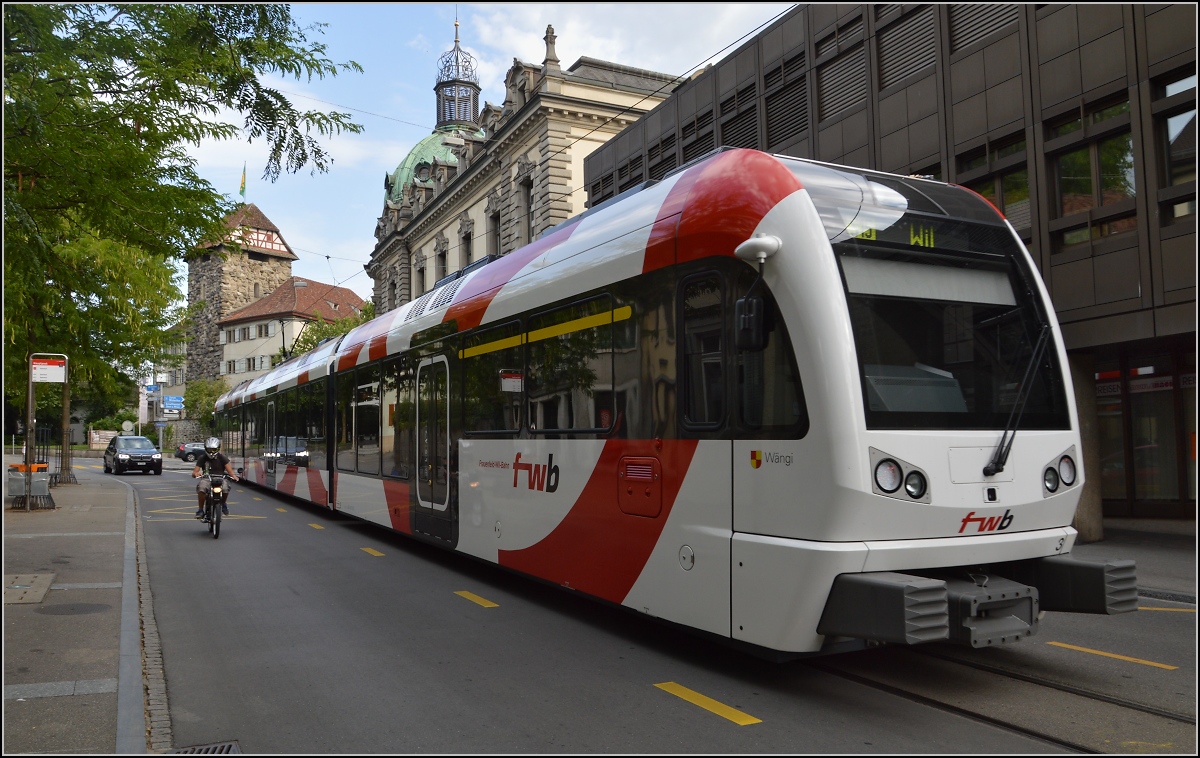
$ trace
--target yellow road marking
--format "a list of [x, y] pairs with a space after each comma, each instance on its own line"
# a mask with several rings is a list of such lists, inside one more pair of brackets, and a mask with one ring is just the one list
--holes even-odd
[[261, 501], [263, 499], [259, 497], [254, 497], [253, 499], [257, 501]]
[[1058, 642], [1051, 641], [1046, 644], [1078, 651], [1126, 661], [1160, 668], [1168, 670], [1174, 670], [1179, 667], [1106, 652]]
[[656, 687], [718, 715], [741, 725], [749, 725], [762, 722], [757, 718], [712, 699], [674, 682], [666, 682], [653, 685]]
[[486, 608], [498, 607], [498, 604], [488, 600], [468, 591], [457, 591], [455, 594]]
[[373, 556], [380, 557], [384, 556], [384, 554], [371, 548], [363, 547], [361, 550]]
[[324, 529], [324, 527], [320, 525], [313, 523], [311, 523], [308, 525], [316, 529]]
[[1152, 611], [1173, 612], [1196, 613], [1198, 609], [1192, 608], [1177, 608], [1155, 607], [1139, 607], [1138, 611]]
[[286, 512], [286, 509], [279, 507], [278, 507], [275, 509], [279, 512]]

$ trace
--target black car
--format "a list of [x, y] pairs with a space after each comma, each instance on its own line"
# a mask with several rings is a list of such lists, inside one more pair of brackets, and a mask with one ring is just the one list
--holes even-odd
[[174, 457], [184, 460], [186, 462], [193, 462], [204, 450], [204, 442], [188, 442], [186, 443], [180, 443], [175, 450]]
[[162, 456], [153, 442], [149, 438], [138, 436], [119, 436], [112, 439], [104, 453], [104, 472], [120, 474], [126, 471], [141, 471], [161, 475], [163, 470]]

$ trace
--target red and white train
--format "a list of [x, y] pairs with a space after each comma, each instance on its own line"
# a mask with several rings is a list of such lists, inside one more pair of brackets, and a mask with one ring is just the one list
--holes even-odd
[[983, 199], [962, 187], [738, 149], [723, 149], [564, 222], [511, 254], [474, 263], [416, 299], [225, 394], [215, 405], [225, 446], [251, 482], [594, 597], [775, 654], [830, 652], [877, 642], [908, 644], [947, 639], [975, 646], [1002, 644], [1033, 633], [1044, 610], [1114, 613], [1137, 609], [1134, 562], [1075, 560], [1071, 523], [1083, 483], [1078, 425], [1065, 351], [1051, 303], [1027, 251], [1003, 217]]

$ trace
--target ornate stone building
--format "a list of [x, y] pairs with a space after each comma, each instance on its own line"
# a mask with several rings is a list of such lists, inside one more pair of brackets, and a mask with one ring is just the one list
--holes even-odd
[[226, 240], [237, 240], [241, 250], [236, 252], [223, 242], [209, 247], [188, 262], [188, 306], [202, 306], [193, 319], [193, 325], [188, 334], [186, 380], [214, 379], [221, 375], [223, 352], [219, 322], [230, 314], [266, 296], [291, 278], [291, 264], [297, 258], [281, 235], [280, 230], [253, 203], [242, 206], [225, 220], [230, 232]]
[[394, 171], [386, 175], [383, 211], [375, 230], [377, 244], [365, 269], [374, 281], [373, 297], [378, 313], [389, 311], [431, 289], [439, 279], [487, 256], [501, 256], [535, 239], [539, 233], [584, 210], [583, 158], [666, 98], [682, 78], [584, 57], [564, 70], [556, 56], [554, 28], [547, 26], [545, 58], [539, 66], [515, 59], [507, 75], [504, 104], [478, 106], [480, 90], [474, 57], [460, 48], [456, 23], [455, 47], [440, 58], [437, 85], [437, 120], [435, 131], [416, 145]]

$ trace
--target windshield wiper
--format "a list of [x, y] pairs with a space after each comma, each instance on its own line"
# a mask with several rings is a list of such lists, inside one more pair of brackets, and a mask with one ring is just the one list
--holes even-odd
[[1034, 372], [1049, 341], [1050, 325], [1043, 323], [1022, 383], [1015, 399], [1010, 417], [992, 459], [983, 469], [983, 475], [989, 477], [1003, 471], [1007, 460], [1024, 407], [1029, 395]]

